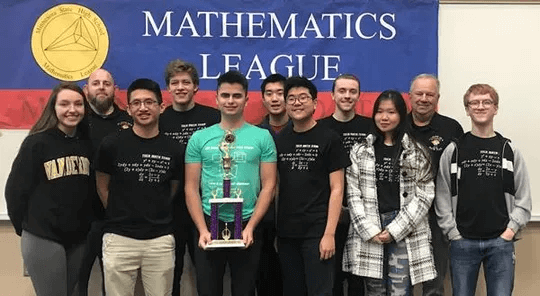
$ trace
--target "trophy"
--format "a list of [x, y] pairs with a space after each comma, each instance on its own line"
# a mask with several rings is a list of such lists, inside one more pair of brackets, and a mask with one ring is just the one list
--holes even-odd
[[[238, 189], [231, 191], [231, 179], [232, 175], [231, 171], [232, 163], [231, 151], [234, 147], [235, 136], [231, 131], [227, 131], [219, 145], [219, 149], [222, 155], [221, 161], [223, 170], [223, 196], [219, 198], [217, 188], [212, 191], [212, 198], [210, 199], [211, 213], [210, 229], [212, 241], [207, 245], [205, 249], [236, 247], [245, 247], [242, 238], [242, 212], [243, 198], [241, 198], [241, 190], [237, 188]], [[219, 210], [221, 206], [226, 204], [232, 205], [234, 209], [234, 231], [231, 238], [231, 232], [229, 228], [229, 222], [224, 222], [224, 227], [220, 230], [219, 215]], [[234, 198], [230, 196], [232, 192], [234, 192]]]

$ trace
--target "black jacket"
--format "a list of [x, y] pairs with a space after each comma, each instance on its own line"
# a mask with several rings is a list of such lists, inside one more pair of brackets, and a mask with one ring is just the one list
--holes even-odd
[[115, 104], [113, 104], [114, 110], [111, 114], [103, 116], [98, 114], [91, 110], [88, 116], [88, 122], [90, 130], [90, 138], [92, 142], [93, 147], [93, 151], [96, 151], [99, 145], [105, 136], [114, 132], [124, 129], [130, 128], [132, 125], [132, 119], [126, 111], [122, 110]]
[[28, 136], [24, 141], [14, 162], [6, 184], [5, 195], [7, 204], [8, 214], [18, 235], [24, 230], [37, 236], [65, 244], [81, 242], [85, 239], [90, 225], [92, 208], [89, 193], [91, 181], [90, 174], [90, 162], [92, 158], [91, 142], [79, 133], [74, 137], [69, 137], [57, 128]]

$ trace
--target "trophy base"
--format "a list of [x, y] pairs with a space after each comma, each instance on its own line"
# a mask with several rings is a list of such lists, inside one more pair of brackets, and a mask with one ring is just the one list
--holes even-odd
[[230, 240], [213, 240], [209, 243], [207, 245], [204, 249], [206, 250], [222, 248], [241, 248], [245, 247], [245, 245], [241, 239], [232, 239]]

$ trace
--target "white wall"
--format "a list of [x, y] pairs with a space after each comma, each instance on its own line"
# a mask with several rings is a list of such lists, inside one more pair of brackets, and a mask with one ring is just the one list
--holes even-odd
[[540, 104], [538, 100], [540, 77], [540, 5], [462, 5], [440, 4], [439, 41], [439, 76], [441, 84], [440, 112], [458, 120], [466, 131], [470, 129], [470, 121], [464, 112], [463, 95], [469, 86], [475, 83], [488, 83], [497, 90], [500, 98], [499, 111], [495, 118], [495, 129], [513, 141], [525, 157], [530, 176], [533, 198], [533, 219], [540, 220], [540, 199], [533, 197], [539, 188], [536, 182], [540, 179], [540, 154], [536, 151], [540, 134]]
[[0, 130], [0, 196], [3, 198], [0, 198], [0, 220], [8, 220], [6, 205], [4, 195], [5, 188], [5, 184], [11, 169], [12, 163], [19, 149], [20, 145], [26, 136], [29, 130]]

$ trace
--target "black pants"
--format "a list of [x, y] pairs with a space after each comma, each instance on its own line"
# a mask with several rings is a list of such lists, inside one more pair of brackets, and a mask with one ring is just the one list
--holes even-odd
[[259, 268], [257, 283], [257, 296], [278, 296], [283, 295], [282, 280], [281, 269], [278, 255], [274, 246], [274, 241], [276, 237], [276, 230], [273, 223], [263, 223], [264, 221], [259, 226], [261, 235], [262, 247]]
[[[255, 296], [255, 287], [259, 263], [262, 244], [259, 238], [260, 234], [257, 230], [254, 234], [254, 243], [248, 249], [238, 248], [219, 248], [206, 251], [198, 247], [195, 250], [195, 257], [197, 276], [197, 288], [199, 296], [223, 296], [223, 279], [225, 272], [226, 265], [229, 265], [231, 276], [231, 291], [232, 296]], [[233, 234], [235, 228], [229, 223], [229, 228]], [[197, 231], [194, 231], [197, 242], [200, 236]], [[222, 229], [223, 225], [219, 227]]]
[[184, 266], [184, 257], [187, 245], [192, 262], [195, 266], [195, 261], [194, 250], [195, 246], [193, 233], [195, 230], [194, 224], [190, 221], [180, 224], [178, 222], [175, 226], [175, 230], [174, 234], [175, 238], [175, 263], [173, 285], [172, 296], [180, 296], [181, 284], [180, 284]]
[[434, 210], [430, 209], [429, 214], [429, 222], [432, 235], [432, 250], [435, 263], [435, 267], [437, 272], [437, 277], [433, 280], [422, 283], [423, 291], [422, 296], [444, 296], [444, 281], [448, 267], [449, 261], [449, 243], [446, 237], [443, 233], [437, 222], [437, 218]]
[[348, 233], [349, 223], [348, 219], [345, 221], [338, 223], [336, 230], [335, 239], [336, 252], [335, 255], [335, 280], [333, 290], [333, 296], [344, 296], [344, 286], [345, 280], [348, 284], [347, 293], [348, 296], [364, 296], [365, 293], [364, 288], [364, 282], [362, 277], [355, 276], [349, 273], [342, 270], [343, 253]]
[[102, 292], [105, 296], [105, 289], [103, 277], [102, 247], [102, 243], [103, 231], [104, 222], [100, 220], [93, 222], [90, 230], [88, 234], [84, 252], [84, 257], [81, 266], [79, 276], [79, 296], [88, 296], [88, 285], [91, 274], [92, 268], [96, 258], [99, 258], [100, 265], [101, 269], [102, 281]]
[[335, 261], [335, 257], [325, 260], [320, 260], [320, 254], [319, 247], [321, 238], [278, 238], [278, 248], [280, 261], [282, 265], [283, 283], [284, 296], [294, 295], [323, 296], [331, 296], [334, 281]]

